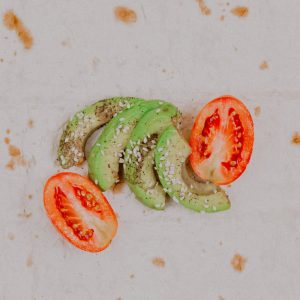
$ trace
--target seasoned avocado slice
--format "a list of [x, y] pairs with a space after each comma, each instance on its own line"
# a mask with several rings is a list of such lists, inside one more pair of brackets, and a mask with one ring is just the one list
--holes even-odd
[[140, 103], [144, 100], [138, 98], [126, 97], [117, 97], [108, 99], [101, 100], [91, 105], [76, 113], [67, 123], [60, 140], [58, 150], [58, 160], [63, 169], [72, 167], [72, 166], [81, 164], [85, 158], [84, 150], [86, 142], [90, 135], [96, 130], [105, 124], [116, 114], [125, 108], [129, 108], [136, 104]]
[[186, 207], [199, 212], [201, 211], [210, 212], [224, 211], [230, 208], [230, 202], [225, 192], [218, 187], [208, 182], [199, 182], [190, 176], [190, 172], [187, 168], [186, 161], [191, 152], [190, 147], [174, 126], [170, 126], [160, 135], [155, 152], [155, 163], [161, 184], [172, 199]]
[[130, 137], [132, 131], [140, 119], [147, 111], [158, 107], [164, 104], [165, 102], [157, 100], [143, 102], [121, 112], [109, 122], [92, 148], [88, 158], [89, 177], [104, 191], [110, 188], [119, 181], [119, 164], [124, 162], [123, 153]]
[[152, 110], [144, 114], [136, 126], [133, 130], [126, 148], [125, 154], [124, 173], [129, 186], [139, 200], [147, 206], [151, 208], [160, 209], [158, 210], [164, 209], [166, 195], [158, 181], [156, 173], [154, 170], [154, 150], [156, 146], [156, 142], [159, 135], [163, 132], [165, 128], [171, 125], [177, 125], [181, 119], [181, 115], [177, 108], [170, 104], [164, 104], [157, 108]]

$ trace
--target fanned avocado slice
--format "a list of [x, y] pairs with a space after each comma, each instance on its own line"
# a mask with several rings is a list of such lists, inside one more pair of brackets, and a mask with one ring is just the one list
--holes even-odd
[[230, 202], [225, 192], [218, 187], [208, 182], [201, 182], [197, 181], [192, 177], [187, 169], [186, 161], [191, 152], [190, 147], [174, 126], [170, 126], [160, 135], [155, 152], [155, 162], [160, 181], [165, 190], [172, 199], [186, 207], [199, 212], [204, 211], [208, 213], [222, 211], [226, 210], [230, 208]]
[[108, 99], [101, 100], [91, 105], [76, 113], [67, 123], [61, 137], [58, 149], [58, 160], [62, 168], [66, 169], [76, 165], [80, 165], [85, 159], [84, 149], [87, 140], [92, 133], [112, 119], [113, 116], [126, 108], [129, 108], [144, 101], [143, 99], [128, 97], [116, 97]]
[[92, 148], [88, 158], [89, 177], [104, 191], [110, 188], [119, 181], [119, 164], [124, 163], [124, 150], [130, 137], [132, 131], [142, 116], [149, 110], [159, 107], [165, 103], [165, 102], [158, 100], [152, 100], [143, 102], [121, 112], [109, 122]]
[[177, 125], [181, 119], [181, 115], [177, 108], [170, 104], [164, 104], [157, 108], [145, 113], [133, 130], [128, 144], [125, 153], [124, 174], [129, 186], [139, 200], [147, 206], [153, 208], [160, 210], [164, 209], [166, 195], [157, 178], [156, 172], [154, 170], [154, 149], [155, 149], [158, 136], [170, 125]]

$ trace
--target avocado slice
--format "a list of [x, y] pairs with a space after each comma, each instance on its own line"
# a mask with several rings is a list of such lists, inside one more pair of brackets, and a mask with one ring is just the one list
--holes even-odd
[[176, 126], [180, 123], [181, 115], [177, 108], [170, 104], [166, 103], [155, 109], [146, 112], [133, 130], [126, 148], [125, 155], [124, 170], [124, 174], [130, 188], [139, 200], [148, 207], [160, 210], [164, 209], [166, 195], [158, 180], [157, 175], [154, 169], [154, 149], [155, 149], [158, 136], [163, 132], [165, 128], [173, 124]]
[[172, 199], [186, 207], [199, 212], [204, 211], [208, 213], [222, 211], [226, 210], [230, 208], [230, 202], [225, 192], [220, 188], [209, 182], [204, 182], [193, 177], [186, 162], [191, 152], [191, 150], [188, 144], [174, 126], [170, 126], [160, 135], [155, 152], [155, 163], [161, 184]]
[[88, 158], [89, 177], [104, 191], [110, 188], [119, 181], [119, 164], [124, 163], [123, 153], [130, 137], [132, 131], [140, 119], [147, 111], [158, 107], [164, 104], [164, 101], [156, 100], [152, 100], [143, 102], [121, 112], [108, 123], [92, 148]]
[[108, 99], [101, 100], [89, 106], [78, 112], [68, 121], [60, 139], [58, 150], [58, 160], [62, 168], [66, 169], [76, 165], [80, 165], [85, 159], [85, 155], [84, 150], [86, 142], [90, 135], [96, 130], [107, 123], [116, 114], [126, 108], [129, 108], [144, 101], [143, 99], [128, 97], [116, 97]]

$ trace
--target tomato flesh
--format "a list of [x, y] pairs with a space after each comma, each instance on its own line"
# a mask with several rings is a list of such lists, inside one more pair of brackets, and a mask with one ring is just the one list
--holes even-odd
[[51, 177], [46, 183], [44, 191], [44, 203], [46, 211], [51, 221], [60, 233], [75, 246], [83, 250], [93, 252], [99, 252], [106, 248], [111, 242], [117, 231], [117, 219], [114, 212], [106, 199], [97, 186], [92, 183], [89, 179], [77, 174], [71, 173], [60, 173]]
[[192, 151], [190, 158], [191, 165], [196, 174], [205, 180], [209, 180], [217, 184], [229, 184], [239, 177], [244, 171], [250, 159], [252, 151], [254, 139], [254, 131], [252, 118], [250, 113], [244, 104], [239, 100], [231, 96], [224, 96], [210, 102], [200, 111], [194, 124], [190, 140]]

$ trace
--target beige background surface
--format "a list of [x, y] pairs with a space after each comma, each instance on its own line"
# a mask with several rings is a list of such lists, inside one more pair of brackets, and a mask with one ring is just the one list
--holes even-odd
[[[24, 50], [16, 35], [0, 24], [0, 97], [0, 166], [1, 198], [0, 221], [0, 299], [30, 299], [43, 300], [62, 299], [147, 300], [184, 299], [219, 300], [220, 295], [226, 300], [247, 300], [300, 299], [299, 279], [300, 275], [300, 186], [299, 182], [300, 160], [300, 146], [292, 145], [290, 141], [294, 132], [300, 129], [300, 41], [300, 3], [295, 0], [227, 0], [205, 1], [213, 13], [209, 16], [202, 15], [195, 0], [122, 0], [72, 0], [0, 0], [0, 15], [12, 8], [31, 31], [34, 38], [34, 46], [29, 50]], [[256, 106], [262, 107], [260, 116], [254, 116], [256, 138], [252, 160], [244, 175], [227, 190], [232, 202], [232, 209], [228, 212], [210, 215], [198, 215], [171, 202], [163, 213], [144, 208], [125, 187], [121, 194], [105, 193], [119, 216], [119, 233], [107, 251], [95, 255], [79, 251], [60, 237], [47, 219], [43, 208], [42, 191], [45, 180], [59, 169], [55, 164], [55, 143], [62, 125], [76, 110], [98, 99], [117, 95], [167, 99], [179, 106], [185, 114], [187, 125], [204, 103], [222, 94], [232, 94], [242, 99], [253, 113]], [[5, 166], [10, 158], [3, 139], [7, 136], [21, 149], [28, 166], [16, 166], [15, 171], [7, 170]], [[116, 21], [112, 10], [118, 5], [127, 5], [136, 11], [138, 18], [137, 23], [128, 25]], [[248, 259], [243, 273], [234, 272], [230, 264], [232, 257], [238, 252]], [[236, 4], [249, 7], [249, 17], [237, 18], [229, 12]], [[151, 263], [154, 256], [163, 258], [166, 264], [164, 268], [158, 268]], [[259, 66], [265, 59], [270, 67], [262, 71]], [[72, 170], [86, 174], [86, 167]], [[33, 129], [27, 126], [29, 118], [34, 121]], [[8, 136], [4, 131], [8, 128], [12, 130]], [[221, 14], [225, 16], [224, 21], [220, 21]]]

